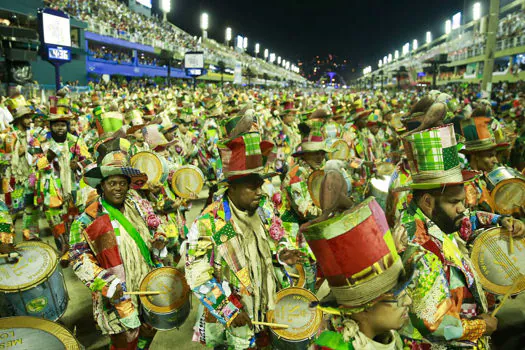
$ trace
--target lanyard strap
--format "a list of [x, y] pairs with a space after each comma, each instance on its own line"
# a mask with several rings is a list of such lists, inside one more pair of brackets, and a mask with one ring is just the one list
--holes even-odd
[[153, 267], [155, 266], [151, 258], [149, 249], [137, 230], [135, 228], [129, 221], [120, 211], [109, 204], [102, 198], [102, 203], [103, 207], [107, 210], [112, 220], [115, 219], [123, 226], [126, 231], [136, 243], [141, 253], [145, 260], [148, 265]]

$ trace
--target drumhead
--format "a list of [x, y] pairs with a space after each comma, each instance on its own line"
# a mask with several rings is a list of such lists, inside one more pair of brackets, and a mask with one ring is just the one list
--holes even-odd
[[0, 262], [0, 290], [8, 292], [21, 291], [30, 289], [39, 284], [50, 276], [54, 272], [57, 267], [58, 261], [58, 253], [50, 246], [42, 242], [32, 241], [18, 243], [16, 247], [19, 252], [20, 256], [17, 262], [13, 264], [5, 262]]
[[[501, 295], [505, 295], [509, 290], [517, 279], [525, 276], [525, 238], [518, 239], [514, 238], [514, 252], [511, 256], [509, 253], [509, 234], [507, 230], [501, 227], [497, 227], [486, 231], [480, 234], [474, 241], [472, 249], [471, 258], [473, 265], [479, 277], [480, 282], [484, 289], [494, 294]], [[514, 295], [525, 290], [525, 278], [518, 285]]]
[[165, 174], [165, 170], [164, 165], [160, 157], [153, 153], [148, 151], [145, 151], [136, 153], [130, 160], [130, 165], [144, 173], [148, 175], [148, 183], [142, 187], [146, 190], [148, 188], [148, 184], [160, 184], [162, 179]]
[[389, 162], [382, 162], [378, 164], [377, 164], [376, 168], [378, 176], [391, 175], [392, 175], [395, 170], [395, 165]]
[[277, 294], [276, 299], [275, 310], [267, 312], [268, 322], [290, 325], [288, 329], [282, 329], [272, 328], [271, 331], [280, 337], [292, 341], [299, 341], [308, 339], [316, 334], [321, 325], [322, 317], [322, 311], [317, 308], [309, 308], [310, 303], [318, 301], [318, 298], [311, 292], [305, 289], [296, 287], [292, 287], [281, 290]]
[[308, 179], [308, 189], [313, 202], [317, 207], [320, 207], [320, 193], [323, 177], [324, 179], [324, 171], [322, 170], [317, 170], [313, 172], [312, 173]]
[[163, 293], [156, 295], [140, 296], [140, 299], [143, 305], [149, 310], [161, 313], [166, 313], [181, 308], [189, 299], [189, 287], [183, 273], [172, 267], [162, 267], [149, 272], [142, 282], [140, 288], [141, 291], [159, 291]]
[[331, 148], [335, 150], [334, 151], [330, 153], [328, 153], [328, 159], [348, 160], [350, 156], [350, 148], [347, 143], [343, 140], [336, 140], [331, 146]]
[[191, 198], [191, 193], [199, 194], [202, 189], [204, 185], [204, 176], [201, 170], [194, 166], [183, 166], [174, 172], [171, 183], [171, 188], [179, 197], [184, 198]]
[[511, 215], [515, 213], [521, 213], [522, 208], [525, 209], [525, 181], [521, 179], [510, 179], [499, 182], [490, 194], [495, 204], [497, 213], [498, 212], [505, 215]]
[[15, 350], [35, 349], [80, 350], [81, 346], [73, 335], [64, 327], [57, 323], [41, 318], [25, 316], [0, 318], [0, 332], [2, 335], [2, 339], [0, 339], [0, 345], [9, 344], [7, 348]]

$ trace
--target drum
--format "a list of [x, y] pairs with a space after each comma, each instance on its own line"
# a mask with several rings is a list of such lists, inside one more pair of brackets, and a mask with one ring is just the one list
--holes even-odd
[[525, 209], [525, 177], [513, 168], [503, 167], [498, 167], [486, 176], [487, 182], [487, 187], [495, 204], [495, 210], [500, 213], [505, 215], [522, 214]]
[[322, 170], [317, 170], [311, 173], [308, 179], [308, 190], [310, 194], [312, 200], [314, 204], [318, 207], [320, 207], [320, 193], [322, 182], [324, 178], [324, 171]]
[[309, 305], [313, 302], [318, 302], [317, 297], [311, 292], [305, 289], [296, 287], [290, 287], [277, 292], [275, 309], [267, 312], [267, 318], [269, 322], [289, 325], [289, 328], [283, 329], [271, 328], [272, 349], [286, 350], [297, 349], [308, 349], [312, 341], [320, 328], [322, 320], [322, 311], [316, 308], [310, 308]]
[[395, 170], [395, 166], [393, 163], [387, 162], [381, 162], [377, 164], [376, 165], [376, 170], [378, 175], [381, 176], [387, 175], [391, 175], [393, 174]]
[[370, 195], [374, 196], [376, 200], [384, 211], [386, 211], [386, 206], [388, 195], [391, 177], [392, 176], [381, 176], [371, 179], [370, 186]]
[[474, 241], [471, 253], [471, 259], [480, 281], [483, 288], [489, 292], [498, 295], [505, 295], [519, 277], [524, 279], [516, 286], [515, 294], [525, 291], [525, 238], [518, 239], [514, 238], [514, 252], [511, 256], [509, 252], [509, 233], [505, 228], [497, 227], [485, 231], [478, 236]]
[[148, 183], [142, 188], [147, 189], [149, 184], [162, 184], [168, 179], [169, 171], [168, 164], [165, 158], [159, 156], [152, 152], [146, 151], [136, 153], [130, 160], [130, 165], [144, 173], [148, 175]]
[[330, 159], [347, 160], [350, 158], [350, 148], [347, 143], [346, 141], [342, 140], [339, 139], [332, 143], [331, 147], [334, 151], [330, 153], [328, 153], [328, 158]]
[[20, 255], [18, 262], [14, 263], [0, 262], [0, 317], [17, 316], [31, 316], [43, 318], [56, 322], [65, 312], [68, 304], [68, 296], [62, 271], [58, 263], [59, 257], [57, 252], [44, 242], [29, 241], [17, 244]]
[[285, 269], [292, 282], [291, 285], [295, 287], [297, 287], [304, 288], [306, 283], [306, 276], [304, 267], [300, 264], [297, 264], [292, 267], [292, 266], [285, 265]]
[[140, 288], [141, 291], [160, 291], [162, 294], [154, 295], [141, 295], [140, 298], [143, 318], [145, 322], [154, 328], [160, 330], [169, 330], [181, 326], [187, 318], [190, 312], [190, 301], [189, 294], [190, 290], [183, 273], [172, 267], [162, 267], [149, 272], [142, 282]]
[[202, 189], [204, 185], [205, 180], [204, 175], [201, 170], [197, 167], [192, 165], [185, 165], [175, 171], [172, 176], [171, 185], [172, 190], [181, 198], [192, 198], [192, 193], [199, 194]]
[[66, 328], [59, 324], [51, 321], [35, 317], [19, 316], [17, 317], [9, 317], [0, 319], [0, 349], [24, 350], [29, 349], [33, 349], [74, 350], [80, 350], [82, 347], [73, 335]]

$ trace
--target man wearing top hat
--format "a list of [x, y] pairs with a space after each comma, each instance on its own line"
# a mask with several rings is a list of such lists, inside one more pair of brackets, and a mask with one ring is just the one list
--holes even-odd
[[273, 148], [272, 142], [261, 141], [259, 132], [244, 131], [218, 144], [223, 167], [226, 187], [224, 194], [206, 208], [193, 224], [188, 235], [187, 248], [186, 277], [189, 285], [204, 307], [204, 311], [197, 322], [194, 338], [208, 346], [245, 349], [257, 346], [268, 346], [267, 339], [262, 336], [264, 328], [258, 325], [253, 325], [251, 321], [265, 321], [266, 312], [274, 308], [276, 292], [283, 287], [290, 286], [283, 275], [283, 263], [293, 265], [303, 259], [303, 254], [294, 250], [289, 250], [282, 224], [271, 201], [264, 196], [261, 187], [266, 179], [275, 174], [264, 173], [264, 159]]
[[22, 224], [23, 236], [25, 240], [38, 239], [39, 235], [39, 229], [38, 225], [39, 213], [35, 208], [34, 201], [34, 195], [36, 178], [35, 173], [35, 165], [42, 156], [42, 152], [39, 141], [33, 134], [31, 126], [32, 120], [36, 115], [33, 109], [26, 101], [23, 95], [19, 93], [6, 100], [6, 104], [13, 117], [12, 123], [14, 128], [13, 132], [8, 132], [4, 140], [4, 146], [3, 153], [9, 155], [11, 165], [8, 169], [8, 179], [13, 191], [6, 194], [6, 203], [12, 215], [23, 211], [22, 220]]
[[70, 111], [68, 98], [61, 97], [56, 99], [53, 95], [50, 99], [49, 122], [50, 136], [42, 146], [45, 156], [38, 160], [37, 167], [39, 176], [37, 184], [37, 203], [42, 206], [59, 251], [64, 254], [68, 251], [69, 233], [70, 225], [83, 207], [86, 198], [80, 197], [83, 168], [91, 160], [91, 156], [84, 142], [80, 136], [74, 136], [69, 133], [69, 123], [73, 116]]
[[415, 270], [414, 283], [409, 286], [409, 293], [412, 297], [413, 304], [410, 310], [411, 326], [404, 328], [401, 334], [412, 347], [425, 349], [431, 346], [440, 346], [448, 348], [475, 346], [479, 348], [487, 348], [486, 337], [497, 329], [497, 320], [488, 314], [488, 307], [484, 292], [475, 274], [467, 252], [461, 240], [467, 241], [473, 238], [473, 233], [475, 229], [500, 223], [516, 236], [525, 234], [525, 225], [491, 213], [466, 211], [464, 184], [478, 175], [474, 171], [461, 171], [453, 126], [450, 124], [409, 134], [403, 139], [411, 170], [412, 182], [407, 186], [411, 189], [413, 197], [407, 209], [403, 211], [394, 233], [399, 250], [404, 250], [403, 259], [409, 261], [419, 256]]

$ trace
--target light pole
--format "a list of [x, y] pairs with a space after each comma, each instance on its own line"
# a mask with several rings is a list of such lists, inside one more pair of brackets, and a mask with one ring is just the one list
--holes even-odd
[[269, 51], [270, 50], [266, 49], [264, 51], [264, 59], [267, 60], [269, 55]]
[[200, 21], [200, 25], [202, 32], [202, 37], [203, 43], [206, 38], [207, 40], [207, 32], [209, 24], [209, 18], [207, 13], [203, 13], [201, 16]]
[[482, 83], [481, 87], [483, 91], [490, 93], [492, 89], [492, 80], [494, 64], [494, 52], [496, 48], [496, 35], [498, 30], [500, 9], [500, 0], [491, 0], [490, 4], [487, 36], [484, 56], [485, 54], [483, 76]]
[[229, 27], [227, 28], [226, 29], [225, 37], [226, 41], [226, 44], [229, 48], [229, 44], [232, 38], [232, 29]]
[[432, 41], [432, 35], [430, 31], [427, 31], [426, 34], [426, 44], [430, 44]]
[[249, 38], [245, 37], [243, 39], [243, 48], [246, 52], [248, 45], [248, 39]]
[[168, 14], [171, 10], [171, 0], [161, 0], [160, 5], [161, 10], [163, 13], [163, 21], [166, 22], [167, 20], [167, 12]]
[[258, 55], [260, 51], [260, 47], [259, 43], [256, 43], [255, 48], [255, 57], [257, 57], [257, 55]]

